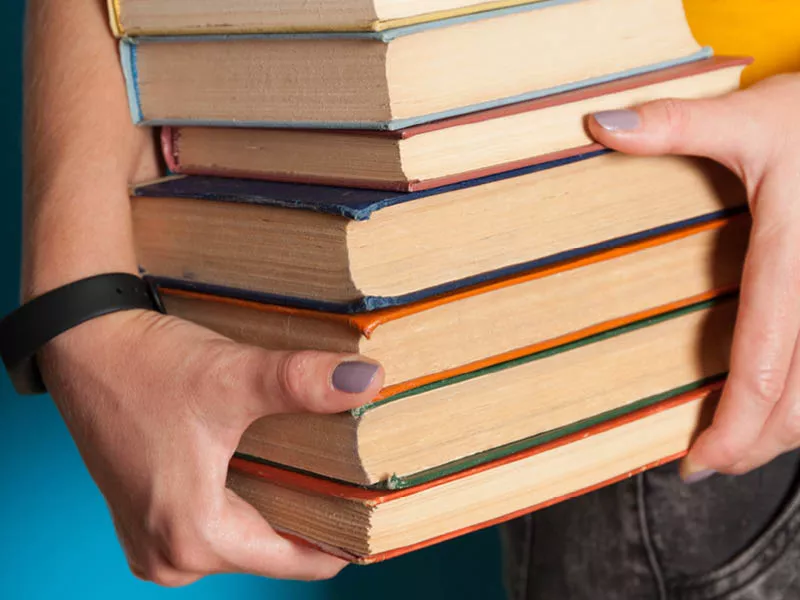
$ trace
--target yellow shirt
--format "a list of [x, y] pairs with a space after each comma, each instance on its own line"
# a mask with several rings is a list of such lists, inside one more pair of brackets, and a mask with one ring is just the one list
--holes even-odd
[[745, 72], [743, 84], [747, 85], [765, 77], [781, 72], [800, 71], [800, 0], [684, 0], [688, 18], [696, 37], [701, 44], [712, 46], [717, 54], [754, 56], [756, 63]]

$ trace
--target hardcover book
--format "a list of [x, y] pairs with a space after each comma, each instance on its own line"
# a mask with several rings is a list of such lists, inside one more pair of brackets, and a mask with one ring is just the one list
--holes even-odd
[[719, 95], [738, 89], [741, 70], [750, 63], [750, 59], [725, 57], [709, 59], [534, 100], [393, 131], [223, 128], [217, 127], [165, 127], [162, 133], [164, 156], [171, 171], [175, 173], [240, 177], [401, 191], [423, 190], [600, 149], [586, 133], [585, 116], [594, 112], [636, 104], [660, 98], [699, 98]]
[[383, 364], [386, 375], [382, 397], [542, 351], [730, 292], [738, 288], [750, 229], [749, 215], [714, 221], [562, 263], [406, 305], [355, 315], [348, 315], [293, 308], [165, 288], [160, 289], [168, 313], [195, 322], [238, 341], [274, 349], [312, 349], [365, 355]]
[[276, 32], [283, 33], [317, 31], [378, 31], [531, 3], [531, 0], [404, 0], [400, 2], [389, 0], [303, 0], [191, 0], [107, 0], [113, 32], [118, 36], [209, 34], [213, 33], [228, 34]]
[[397, 129], [452, 116], [567, 91], [707, 58], [711, 50], [701, 48], [692, 38], [680, 0], [547, 0], [527, 5], [376, 32], [125, 38], [121, 43], [122, 64], [127, 78], [132, 113], [136, 123], [167, 124]]
[[719, 378], [727, 372], [737, 301], [730, 297], [685, 308], [478, 371], [474, 371], [404, 392], [340, 415], [276, 415], [259, 420], [244, 434], [238, 452], [289, 467], [361, 486], [405, 487], [433, 470], [453, 470], [486, 458], [483, 454], [571, 424], [619, 415], [643, 403], [657, 401], [666, 390], [681, 390]]
[[337, 312], [360, 312], [402, 304], [571, 259], [746, 210], [746, 195], [740, 181], [723, 167], [706, 160], [677, 157], [633, 157], [606, 152], [559, 161], [422, 192], [403, 193], [219, 178], [179, 177], [133, 189], [132, 201], [135, 236], [140, 264], [169, 287]]
[[392, 491], [362, 489], [238, 458], [232, 461], [228, 484], [232, 489], [262, 512], [271, 525], [286, 535], [302, 539], [326, 551], [360, 564], [375, 563], [482, 528], [488, 527], [621, 480], [683, 456], [698, 433], [710, 423], [721, 383], [657, 403], [613, 420], [559, 436], [557, 432], [540, 441], [530, 440], [529, 448], [458, 473], [441, 476], [411, 488]]

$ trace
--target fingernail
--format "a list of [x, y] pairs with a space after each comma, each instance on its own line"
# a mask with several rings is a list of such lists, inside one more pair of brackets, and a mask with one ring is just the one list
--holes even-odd
[[687, 485], [691, 485], [705, 480], [716, 474], [716, 471], [709, 469], [704, 470], [689, 474], [684, 477], [683, 480]]
[[594, 113], [594, 118], [597, 123], [606, 130], [611, 132], [628, 131], [632, 131], [638, 129], [642, 123], [638, 113], [632, 110], [613, 110]]
[[372, 383], [379, 368], [376, 364], [357, 361], [349, 361], [340, 364], [334, 371], [332, 377], [332, 383], [335, 389], [342, 392], [354, 394], [361, 393], [368, 389]]
[[680, 463], [680, 476], [684, 482], [689, 485], [694, 484], [707, 479], [715, 474], [715, 470], [702, 467], [702, 466], [693, 464], [687, 457]]

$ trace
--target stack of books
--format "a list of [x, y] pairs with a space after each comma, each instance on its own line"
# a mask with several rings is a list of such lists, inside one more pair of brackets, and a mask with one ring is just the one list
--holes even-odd
[[747, 59], [716, 57], [696, 44], [685, 20], [681, 0], [555, 0], [519, 2], [349, 0], [345, 2], [274, 0], [122, 0], [110, 2], [136, 122], [163, 126], [163, 148], [172, 177], [133, 189], [132, 204], [140, 265], [161, 284], [167, 310], [238, 340], [275, 349], [312, 349], [363, 354], [385, 365], [387, 385], [376, 402], [342, 415], [280, 415], [256, 422], [245, 435], [231, 469], [230, 486], [259, 509], [276, 529], [359, 563], [378, 561], [581, 494], [682, 455], [708, 416], [728, 368], [736, 298], [750, 225], [743, 187], [729, 171], [706, 160], [677, 157], [628, 157], [601, 149], [586, 135], [586, 115], [662, 97], [697, 98], [735, 90]]

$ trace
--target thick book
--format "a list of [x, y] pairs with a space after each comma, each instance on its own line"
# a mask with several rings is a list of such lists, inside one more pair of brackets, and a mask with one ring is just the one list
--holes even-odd
[[393, 131], [195, 127], [165, 127], [162, 133], [162, 148], [168, 166], [173, 173], [238, 177], [402, 191], [423, 190], [583, 153], [597, 148], [584, 126], [587, 114], [662, 98], [692, 99], [719, 95], [738, 89], [742, 69], [752, 61], [746, 58], [718, 57], [538, 99]]
[[335, 312], [357, 312], [403, 304], [610, 248], [746, 209], [746, 194], [740, 181], [724, 168], [707, 160], [679, 157], [636, 157], [600, 152], [420, 192], [404, 193], [222, 178], [178, 177], [133, 189], [132, 201], [134, 228], [140, 265], [167, 286]]
[[381, 561], [505, 521], [611, 484], [684, 456], [697, 434], [710, 423], [721, 383], [716, 384], [652, 405], [610, 421], [547, 439], [537, 445], [533, 439], [529, 448], [455, 474], [442, 476], [412, 488], [392, 491], [362, 489], [255, 462], [234, 458], [228, 480], [230, 487], [259, 510], [276, 530], [356, 563], [367, 564]]
[[728, 297], [684, 308], [511, 361], [413, 389], [338, 415], [279, 415], [256, 421], [243, 436], [239, 449], [242, 454], [349, 483], [365, 486], [402, 487], [419, 480], [421, 473], [459, 468], [524, 439], [576, 423], [618, 414], [669, 391], [722, 377], [728, 370], [730, 346], [737, 308], [736, 297]]
[[158, 0], [108, 0], [111, 25], [116, 36], [264, 33], [273, 32], [378, 31], [531, 3], [531, 0], [405, 0], [401, 2], [394, 0], [307, 0], [300, 2], [293, 0]]
[[202, 325], [238, 341], [273, 349], [312, 349], [365, 355], [383, 364], [386, 374], [382, 398], [420, 386], [538, 352], [733, 291], [738, 287], [750, 230], [750, 216], [742, 215], [728, 219], [713, 221], [602, 252], [415, 303], [357, 315], [313, 311], [161, 287], [162, 298], [169, 313]]
[[547, 0], [538, 3], [377, 32], [123, 38], [121, 45], [122, 64], [127, 78], [133, 120], [153, 124], [312, 127], [394, 129], [588, 86], [705, 58], [712, 52], [697, 45], [686, 22], [681, 0]]

